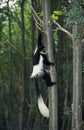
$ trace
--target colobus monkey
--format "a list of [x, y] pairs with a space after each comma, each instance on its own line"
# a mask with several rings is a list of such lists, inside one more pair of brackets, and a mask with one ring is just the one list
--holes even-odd
[[33, 71], [31, 75], [31, 78], [33, 78], [37, 76], [38, 75], [39, 77], [41, 72], [42, 73], [41, 69], [42, 71], [43, 69], [43, 64], [47, 65], [50, 66], [48, 65], [53, 65], [55, 64], [49, 61], [48, 60], [46, 55], [46, 51], [45, 53], [41, 51], [45, 48], [44, 45], [42, 43], [42, 36], [43, 35], [39, 34], [38, 39], [38, 45], [35, 50], [33, 60]]
[[44, 45], [43, 45], [41, 40], [42, 40], [41, 36], [42, 38], [41, 34], [39, 34], [38, 39], [38, 45], [37, 45], [34, 53], [33, 62], [33, 71], [30, 78], [33, 78], [37, 76], [38, 74], [38, 72], [39, 74], [42, 68], [43, 70], [43, 59], [41, 55], [40, 56], [40, 52], [44, 49]]
[[38, 104], [38, 107], [41, 114], [45, 117], [49, 118], [49, 110], [45, 104], [41, 94], [40, 91], [37, 80], [38, 79], [34, 78], [35, 79], [35, 83], [37, 95], [38, 102], [37, 100]]

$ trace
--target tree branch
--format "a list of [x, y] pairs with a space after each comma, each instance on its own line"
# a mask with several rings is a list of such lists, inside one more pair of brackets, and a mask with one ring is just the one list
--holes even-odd
[[33, 13], [34, 22], [35, 20], [36, 24], [40, 27], [40, 30], [42, 28], [42, 24], [39, 23], [35, 17]]
[[60, 30], [64, 32], [71, 38], [72, 38], [72, 34], [67, 30], [65, 29], [58, 23], [54, 20], [52, 20], [52, 21]]
[[31, 4], [29, 0], [27, 0], [32, 10], [34, 15], [41, 24], [43, 24], [43, 22], [41, 18], [40, 18], [35, 10]]

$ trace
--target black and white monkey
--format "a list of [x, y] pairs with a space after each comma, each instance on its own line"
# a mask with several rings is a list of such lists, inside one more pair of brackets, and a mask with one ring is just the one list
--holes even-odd
[[43, 67], [44, 64], [50, 66], [50, 65], [54, 65], [54, 63], [52, 63], [49, 61], [48, 60], [46, 54], [46, 52], [41, 51], [46, 48], [44, 46], [42, 43], [42, 34], [40, 33], [38, 37], [38, 46], [37, 44], [36, 48], [34, 52], [33, 63], [33, 71], [30, 78], [35, 78], [33, 77], [39, 76], [40, 78], [40, 73], [42, 73]]
[[38, 46], [37, 44], [36, 48], [34, 52], [33, 61], [33, 71], [30, 78], [34, 78], [35, 77], [40, 73], [41, 69], [43, 69], [43, 59], [41, 55], [40, 56], [40, 52], [44, 49], [44, 44], [43, 46], [41, 39], [42, 41], [42, 37], [41, 34], [39, 34], [38, 39]]
[[35, 83], [37, 95], [37, 99], [38, 107], [40, 112], [44, 117], [49, 118], [49, 110], [47, 106], [45, 104], [41, 94], [40, 91], [37, 79], [35, 77], [34, 80], [35, 78]]
[[54, 85], [55, 84], [57, 83], [55, 82], [53, 82], [50, 75], [47, 71], [46, 69], [45, 71], [44, 65], [51, 66], [49, 65], [54, 65], [54, 63], [50, 62], [47, 57], [46, 55], [47, 53], [43, 51], [45, 48], [43, 44], [42, 43], [42, 34], [40, 33], [38, 37], [38, 43], [34, 52], [33, 63], [33, 70], [30, 78], [34, 78], [35, 82], [36, 89], [37, 95], [37, 97], [38, 101], [37, 99], [38, 105], [38, 107], [41, 114], [45, 117], [49, 118], [49, 110], [47, 106], [45, 104], [41, 94], [40, 91], [37, 79], [37, 77], [39, 77], [43, 79], [45, 81], [46, 85], [47, 86], [49, 87]]

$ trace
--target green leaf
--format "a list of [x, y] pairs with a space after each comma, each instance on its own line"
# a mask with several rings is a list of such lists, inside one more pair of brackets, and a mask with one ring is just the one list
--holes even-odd
[[53, 13], [51, 16], [51, 18], [54, 20], [58, 20], [59, 18], [59, 17], [54, 15]]
[[58, 11], [53, 11], [53, 14], [60, 16], [62, 15], [62, 12], [57, 10]]
[[41, 17], [43, 16], [43, 11], [42, 11], [37, 14]]

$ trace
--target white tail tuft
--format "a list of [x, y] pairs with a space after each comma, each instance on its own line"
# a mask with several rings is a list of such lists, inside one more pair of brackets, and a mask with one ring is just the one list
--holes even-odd
[[45, 104], [41, 95], [38, 97], [38, 107], [41, 114], [45, 117], [49, 118], [49, 110]]

